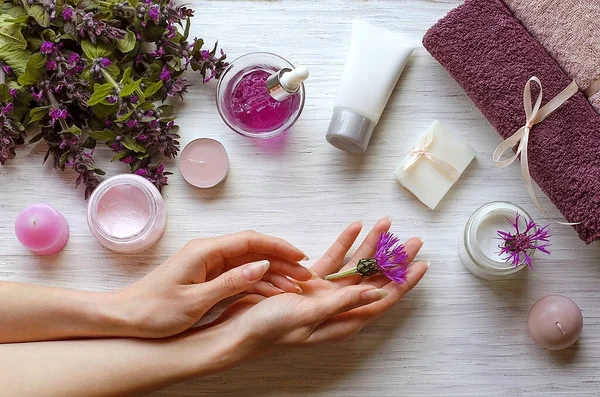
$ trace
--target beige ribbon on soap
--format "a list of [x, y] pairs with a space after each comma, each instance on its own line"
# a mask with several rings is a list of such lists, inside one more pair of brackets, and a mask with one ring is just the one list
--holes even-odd
[[424, 156], [435, 164], [445, 173], [452, 179], [453, 183], [457, 181], [460, 177], [460, 173], [454, 167], [444, 160], [436, 155], [427, 151], [433, 142], [435, 132], [431, 133], [433, 134], [427, 136], [424, 143], [423, 147], [414, 146], [408, 153], [414, 156], [405, 162], [404, 169], [405, 171], [411, 167], [416, 163], [418, 159]]
[[[573, 81], [562, 91], [545, 105], [540, 108], [542, 99], [542, 85], [539, 79], [534, 76], [529, 79], [525, 85], [523, 95], [523, 100], [526, 119], [526, 124], [520, 128], [511, 136], [502, 142], [496, 149], [493, 154], [493, 160], [498, 168], [503, 168], [509, 166], [521, 155], [521, 170], [522, 176], [526, 189], [534, 203], [540, 212], [550, 219], [555, 220], [548, 216], [538, 201], [534, 191], [528, 165], [527, 149], [530, 131], [534, 125], [539, 123], [579, 91], [577, 84]], [[537, 83], [540, 91], [533, 108], [530, 88], [531, 82]], [[511, 149], [518, 144], [518, 148], [514, 156], [503, 160], [501, 158], [505, 152]], [[555, 221], [564, 225], [576, 225], [580, 223], [571, 223]]]

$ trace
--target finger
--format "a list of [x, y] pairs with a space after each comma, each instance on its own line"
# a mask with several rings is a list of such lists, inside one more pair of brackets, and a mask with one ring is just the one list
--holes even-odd
[[353, 222], [344, 230], [330, 248], [326, 251], [324, 255], [315, 262], [310, 269], [320, 277], [322, 277], [335, 272], [340, 268], [346, 255], [351, 248], [359, 234], [362, 228], [362, 222]]
[[211, 307], [223, 299], [230, 297], [243, 292], [260, 281], [269, 268], [270, 264], [268, 261], [259, 261], [232, 269], [224, 273], [210, 281], [199, 284], [194, 287], [196, 292], [204, 305]]
[[263, 280], [264, 281], [260, 281], [246, 290], [244, 293], [253, 294], [257, 294], [261, 295], [265, 297], [269, 297], [285, 293], [283, 290], [273, 285], [268, 282]]
[[381, 289], [377, 289], [370, 286], [349, 286], [336, 290], [336, 291], [318, 298], [312, 298], [314, 303], [307, 312], [299, 316], [299, 318], [305, 318], [310, 324], [320, 324], [337, 315], [374, 302], [381, 300], [387, 295], [387, 291]]
[[[387, 232], [391, 225], [391, 219], [387, 217], [382, 219], [381, 219], [375, 224], [350, 260], [347, 264], [343, 266], [341, 270], [349, 269], [355, 266], [361, 258], [372, 258], [376, 251], [378, 241], [381, 234]], [[350, 276], [334, 281], [342, 286], [358, 284], [362, 278], [358, 276]]]
[[227, 259], [225, 262], [225, 269], [227, 270], [244, 264], [261, 260], [268, 260], [271, 264], [270, 271], [275, 271], [299, 281], [307, 281], [311, 279], [312, 273], [307, 268], [296, 262], [287, 261], [269, 255], [261, 254], [246, 254], [238, 257]]
[[[412, 263], [420, 250], [423, 244], [422, 240], [418, 238], [413, 237], [406, 241], [404, 245], [407, 256], [406, 263]], [[362, 284], [367, 284], [375, 286], [380, 288], [389, 283], [390, 281], [388, 278], [381, 274], [376, 275], [362, 280]]]
[[363, 306], [341, 314], [334, 318], [324, 322], [316, 328], [307, 340], [307, 344], [316, 344], [342, 341], [351, 337], [391, 308], [396, 304], [411, 290], [415, 287], [422, 278], [428, 269], [428, 265], [423, 262], [415, 262], [410, 267], [406, 282], [401, 285], [391, 281], [382, 288], [382, 289], [389, 293], [382, 300]]
[[415, 262], [410, 265], [405, 283], [400, 284], [391, 281], [382, 288], [388, 292], [388, 294], [385, 299], [372, 305], [366, 306], [356, 310], [347, 313], [346, 316], [351, 317], [356, 317], [364, 321], [368, 322], [372, 321], [388, 310], [400, 301], [409, 291], [413, 289], [424, 276], [428, 269], [428, 262]]
[[188, 245], [189, 254], [192, 258], [205, 257], [209, 264], [211, 260], [215, 263], [222, 263], [222, 260], [238, 257], [250, 253], [270, 255], [284, 260], [297, 262], [306, 258], [306, 255], [300, 250], [285, 240], [253, 231], [246, 231], [209, 239], [200, 239], [191, 241]]
[[294, 282], [280, 273], [269, 271], [263, 276], [263, 280], [271, 284], [275, 287], [286, 292], [294, 293], [298, 293], [302, 294], [303, 290]]

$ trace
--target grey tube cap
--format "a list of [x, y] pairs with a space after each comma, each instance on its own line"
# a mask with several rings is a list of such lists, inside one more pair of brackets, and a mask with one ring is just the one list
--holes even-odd
[[357, 113], [343, 109], [334, 109], [334, 111], [328, 129], [326, 137], [327, 141], [333, 146], [340, 150], [351, 153], [365, 153], [375, 127], [375, 123], [371, 120]]

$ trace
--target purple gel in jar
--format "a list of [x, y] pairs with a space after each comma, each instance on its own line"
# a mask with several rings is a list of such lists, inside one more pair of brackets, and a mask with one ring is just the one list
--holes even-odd
[[304, 67], [305, 73], [294, 88], [288, 85], [291, 80], [302, 75], [301, 68], [297, 68], [285, 59], [275, 54], [263, 52], [256, 52], [243, 55], [232, 62], [220, 77], [217, 87], [216, 103], [219, 114], [227, 126], [237, 133], [249, 137], [260, 139], [268, 139], [273, 138], [285, 132], [297, 121], [304, 107], [305, 91], [302, 81], [309, 75]]
[[298, 105], [298, 95], [291, 96], [281, 101], [274, 99], [269, 93], [266, 86], [266, 80], [273, 72], [262, 70], [254, 70], [244, 75], [234, 88], [231, 98], [231, 108], [234, 116], [240, 124], [246, 127], [249, 131], [258, 132], [269, 132], [281, 127], [290, 116]]

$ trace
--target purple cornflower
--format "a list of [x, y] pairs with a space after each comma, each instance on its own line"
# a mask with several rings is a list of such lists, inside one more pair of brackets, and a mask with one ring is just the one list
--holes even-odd
[[13, 89], [15, 88], [11, 89], [10, 89], [9, 93], [12, 98], [16, 98], [17, 94], [17, 89]]
[[34, 91], [33, 88], [31, 93], [33, 98], [39, 103], [41, 103], [43, 99], [44, 91], [45, 90], [41, 89], [37, 92]]
[[46, 41], [44, 41], [40, 49], [40, 52], [43, 54], [49, 54], [53, 52], [54, 50], [54, 43]]
[[380, 234], [375, 255], [371, 258], [366, 258], [360, 259], [356, 267], [351, 269], [326, 276], [326, 281], [353, 275], [359, 275], [366, 278], [382, 272], [389, 279], [397, 283], [402, 284], [406, 279], [408, 265], [407, 261], [408, 255], [403, 244], [401, 244], [399, 238], [389, 232]]
[[66, 7], [63, 9], [62, 16], [65, 21], [69, 21], [72, 19], [73, 13], [73, 8], [69, 7]]
[[113, 104], [117, 102], [117, 96], [115, 95], [111, 95], [106, 98], [106, 99], [108, 103]]
[[125, 123], [127, 127], [132, 129], [138, 126], [138, 121], [134, 119], [130, 119]]
[[163, 67], [160, 74], [160, 79], [164, 82], [165, 82], [171, 79], [171, 74], [167, 68], [165, 67], [167, 66], [163, 66]]
[[54, 125], [57, 120], [65, 120], [68, 114], [66, 109], [54, 108], [52, 108], [49, 113], [50, 118], [51, 116], [52, 121], [52, 125]]
[[2, 69], [4, 73], [8, 76], [12, 76], [13, 72], [12, 68], [10, 66], [6, 65], [2, 65]]
[[52, 71], [56, 69], [57, 66], [55, 61], [53, 60], [48, 60], [50, 61], [46, 61], [44, 65], [46, 70], [48, 71]]
[[113, 64], [112, 63], [110, 59], [106, 58], [102, 58], [100, 62], [100, 66], [103, 68], [106, 68]]
[[139, 100], [139, 97], [136, 95], [134, 94], [130, 96], [129, 99], [132, 104], [136, 104]]
[[13, 103], [7, 103], [2, 109], [1, 107], [1, 112], [6, 115], [11, 112], [12, 112], [14, 107]]
[[537, 250], [547, 254], [551, 254], [547, 249], [550, 245], [549, 240], [551, 236], [549, 225], [541, 227], [531, 219], [527, 220], [525, 230], [520, 231], [519, 224], [520, 215], [517, 212], [514, 222], [507, 218], [507, 220], [514, 228], [516, 232], [497, 231], [498, 237], [504, 241], [499, 244], [500, 251], [500, 255], [505, 257], [506, 263], [511, 263], [516, 267], [522, 265], [526, 265], [533, 269], [531, 252]]
[[155, 24], [159, 24], [160, 20], [160, 6], [158, 5], [153, 5], [148, 11], [148, 16], [153, 20]]

